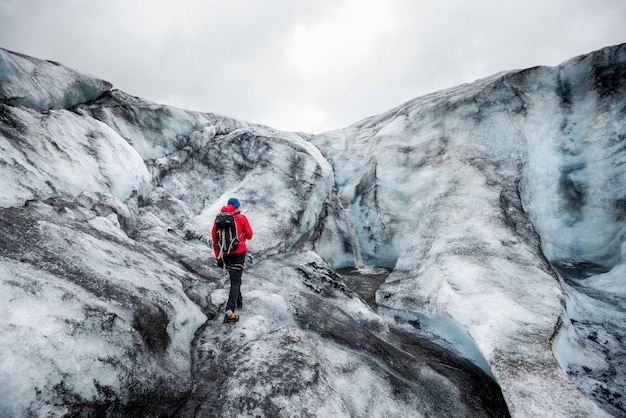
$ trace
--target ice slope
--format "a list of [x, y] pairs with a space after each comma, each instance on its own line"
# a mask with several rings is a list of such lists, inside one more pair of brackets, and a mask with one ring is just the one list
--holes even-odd
[[[541, 67], [498, 74], [476, 82], [428, 95], [339, 131], [319, 135], [311, 140], [333, 164], [339, 193], [350, 201], [356, 231], [365, 262], [395, 268], [378, 292], [376, 301], [382, 306], [429, 315], [448, 314], [467, 329], [492, 368], [514, 416], [550, 415], [571, 416], [600, 413], [573, 384], [572, 380], [608, 413], [625, 414], [623, 350], [618, 342], [623, 339], [624, 293], [620, 289], [624, 232], [626, 105], [626, 46], [622, 45], [575, 58], [556, 68]], [[591, 276], [613, 269], [610, 273], [572, 282], [576, 278]]]
[[21, 105], [38, 110], [65, 109], [80, 103], [84, 103], [95, 99], [113, 87], [110, 83], [79, 72], [57, 63], [41, 60], [0, 48], [0, 99], [5, 103], [15, 105]]
[[27, 416], [62, 416], [80, 411], [85, 415], [102, 416], [114, 405], [121, 404], [128, 413], [143, 410], [145, 404], [157, 402], [164, 404], [175, 402], [192, 387], [190, 345], [196, 330], [206, 319], [200, 308], [185, 295], [185, 286], [198, 281], [201, 276], [181, 267], [181, 261], [202, 265], [198, 252], [176, 261], [164, 255], [159, 249], [125, 235], [122, 220], [133, 222], [126, 206], [109, 195], [85, 192], [71, 201], [59, 199], [32, 202], [22, 207], [3, 208], [0, 212], [0, 309], [2, 320], [0, 324], [0, 344], [3, 354], [0, 360], [0, 415], [8, 417]]
[[[0, 97], [0, 176], [3, 180], [0, 210], [0, 293], [3, 322], [0, 326], [0, 415], [112, 415], [230, 416], [234, 414], [270, 416], [595, 416], [624, 415], [624, 325], [623, 256], [623, 170], [625, 46], [616, 46], [568, 61], [561, 66], [508, 72], [414, 100], [393, 110], [338, 131], [313, 136], [280, 131], [213, 114], [192, 112], [152, 103], [106, 87], [96, 95], [84, 76], [53, 63], [3, 51], [3, 74], [12, 74], [1, 91], [27, 91], [19, 103], [12, 94]], [[214, 265], [208, 232], [215, 214], [231, 195], [239, 197], [256, 233], [248, 248], [255, 260], [244, 273], [242, 321], [226, 328], [220, 320], [228, 289], [227, 274]], [[360, 248], [365, 272], [379, 273], [372, 264], [394, 269], [376, 294], [377, 306], [371, 306], [332, 269], [355, 264], [354, 248]], [[40, 106], [47, 89], [28, 91], [60, 77], [49, 95], [79, 98], [52, 110]]]
[[51, 110], [44, 113], [27, 107], [11, 106], [0, 102], [0, 162], [0, 183], [3, 191], [0, 197], [0, 206], [7, 207], [18, 205], [29, 199], [42, 200], [51, 196], [75, 196], [84, 191], [108, 192], [125, 201], [134, 191], [143, 194], [150, 190], [151, 176], [139, 153], [127, 142], [108, 126], [94, 119], [86, 119], [68, 110]]

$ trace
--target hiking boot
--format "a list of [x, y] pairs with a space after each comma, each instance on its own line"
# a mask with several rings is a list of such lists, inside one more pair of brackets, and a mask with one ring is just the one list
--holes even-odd
[[229, 312], [225, 315], [223, 323], [233, 323], [238, 321], [240, 317], [233, 312]]

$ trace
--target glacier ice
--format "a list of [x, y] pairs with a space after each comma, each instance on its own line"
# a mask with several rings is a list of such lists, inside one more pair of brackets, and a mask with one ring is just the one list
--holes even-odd
[[104, 404], [115, 399], [123, 403], [135, 402], [159, 388], [165, 389], [174, 400], [191, 386], [189, 346], [196, 330], [205, 320], [205, 315], [185, 294], [180, 281], [195, 281], [179, 266], [145, 247], [122, 232], [115, 208], [108, 206], [110, 213], [107, 217], [105, 201], [93, 196], [85, 196], [86, 205], [60, 200], [30, 203], [26, 206], [3, 209], [0, 216], [2, 271], [1, 295], [3, 320], [0, 341], [4, 354], [1, 361], [2, 388], [0, 392], [0, 411], [3, 416], [41, 415], [46, 413], [59, 414], [52, 406], [80, 402], [86, 411], [98, 414]]
[[[567, 62], [552, 74], [545, 74], [559, 87], [551, 91], [541, 91], [535, 106], [529, 108], [528, 122], [534, 129], [528, 131], [528, 163], [523, 188], [526, 207], [541, 238], [545, 254], [566, 276], [574, 267], [587, 265], [592, 272], [611, 270], [620, 260], [624, 229], [623, 223], [616, 222], [624, 218], [625, 173], [620, 168], [626, 157], [623, 151], [624, 128], [622, 123], [625, 101], [619, 81], [623, 79], [625, 69], [607, 63], [624, 62], [626, 54], [621, 47]], [[553, 119], [546, 121], [545, 114], [555, 115]], [[585, 275], [584, 267], [577, 275]]]
[[2, 102], [14, 105], [21, 105], [43, 111], [51, 109], [66, 109], [78, 104], [94, 100], [113, 87], [110, 83], [79, 72], [54, 62], [46, 61], [13, 52], [0, 48], [0, 98]]
[[[569, 413], [587, 409], [587, 400], [578, 395], [553, 357], [549, 342], [569, 314], [563, 308], [572, 289], [562, 282], [553, 267], [570, 280], [565, 262], [573, 265], [585, 275], [611, 270], [620, 260], [624, 232], [622, 204], [624, 198], [623, 141], [626, 132], [624, 127], [626, 47], [619, 46], [576, 58], [556, 68], [539, 67], [519, 72], [506, 72], [472, 83], [418, 98], [384, 114], [371, 117], [344, 129], [311, 138], [333, 165], [339, 193], [349, 198], [364, 259], [369, 263], [395, 268], [376, 296], [378, 304], [428, 315], [448, 314], [468, 330], [492, 368], [515, 415], [532, 412], [520, 400], [526, 396], [545, 398], [539, 381], [550, 382], [555, 399], [542, 399], [547, 405], [565, 396], [571, 403]], [[623, 371], [599, 383], [609, 395], [601, 401], [610, 412], [622, 411]], [[504, 359], [520, 358], [514, 369], [525, 369], [523, 380]], [[609, 364], [620, 365], [618, 353], [603, 356]], [[618, 341], [623, 331], [603, 327], [604, 331]], [[576, 327], [583, 336], [588, 330], [580, 319]], [[614, 305], [615, 315], [619, 315], [619, 305]]]
[[[0, 50], [0, 167], [2, 191], [0, 195], [0, 307], [4, 319], [0, 341], [0, 415], [108, 414], [227, 415], [234, 413], [280, 416], [304, 415], [589, 416], [623, 415], [625, 387], [624, 348], [624, 171], [626, 48], [623, 44], [573, 59], [559, 66], [510, 71], [419, 98], [345, 128], [317, 135], [284, 132], [222, 116], [168, 107], [134, 97], [60, 65]], [[243, 278], [244, 309], [237, 327], [226, 327], [218, 320], [228, 286], [227, 275], [213, 264], [209, 233], [214, 215], [231, 195], [237, 195], [256, 232], [249, 249], [254, 258]], [[359, 280], [377, 275], [375, 296], [358, 294]], [[358, 267], [348, 278], [335, 270]]]
[[53, 196], [75, 196], [84, 191], [109, 192], [124, 201], [134, 193], [145, 194], [151, 189], [151, 176], [142, 158], [132, 146], [108, 126], [94, 119], [81, 117], [67, 110], [53, 110], [43, 113], [24, 107], [13, 107], [0, 102], [0, 120], [7, 121], [0, 125], [0, 162], [1, 183], [3, 192], [0, 196], [0, 206], [8, 207], [20, 204], [27, 200], [34, 199], [44, 200]]

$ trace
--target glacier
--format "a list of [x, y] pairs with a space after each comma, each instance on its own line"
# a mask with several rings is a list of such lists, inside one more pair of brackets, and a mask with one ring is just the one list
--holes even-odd
[[[0, 270], [0, 328], [0, 416], [126, 415], [195, 416], [626, 416], [624, 350], [626, 307], [624, 240], [626, 211], [626, 44], [608, 47], [567, 61], [558, 66], [508, 71], [418, 98], [342, 129], [318, 134], [286, 132], [211, 113], [188, 111], [130, 96], [105, 81], [55, 63], [0, 49]], [[244, 303], [239, 324], [227, 326], [220, 321], [228, 290], [228, 276], [214, 263], [209, 234], [215, 215], [230, 196], [238, 196], [255, 232], [242, 285]]]

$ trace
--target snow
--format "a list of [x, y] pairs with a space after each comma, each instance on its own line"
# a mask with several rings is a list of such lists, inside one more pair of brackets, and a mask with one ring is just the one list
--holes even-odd
[[[574, 59], [558, 67], [506, 72], [426, 96], [340, 130], [316, 135], [283, 132], [222, 116], [182, 110], [135, 98], [65, 67], [0, 50], [0, 311], [4, 320], [0, 327], [0, 416], [127, 413], [222, 416], [235, 413], [256, 415], [397, 416], [602, 416], [623, 414], [626, 389], [624, 354], [626, 295], [623, 285], [626, 184], [624, 137], [626, 47], [618, 46]], [[209, 237], [214, 216], [232, 195], [237, 197], [254, 230], [242, 285], [244, 303], [239, 324], [221, 324], [229, 285], [227, 272], [216, 267]], [[384, 281], [371, 299], [359, 295], [359, 276], [380, 275]], [[350, 282], [334, 271], [343, 267], [355, 268]]]

